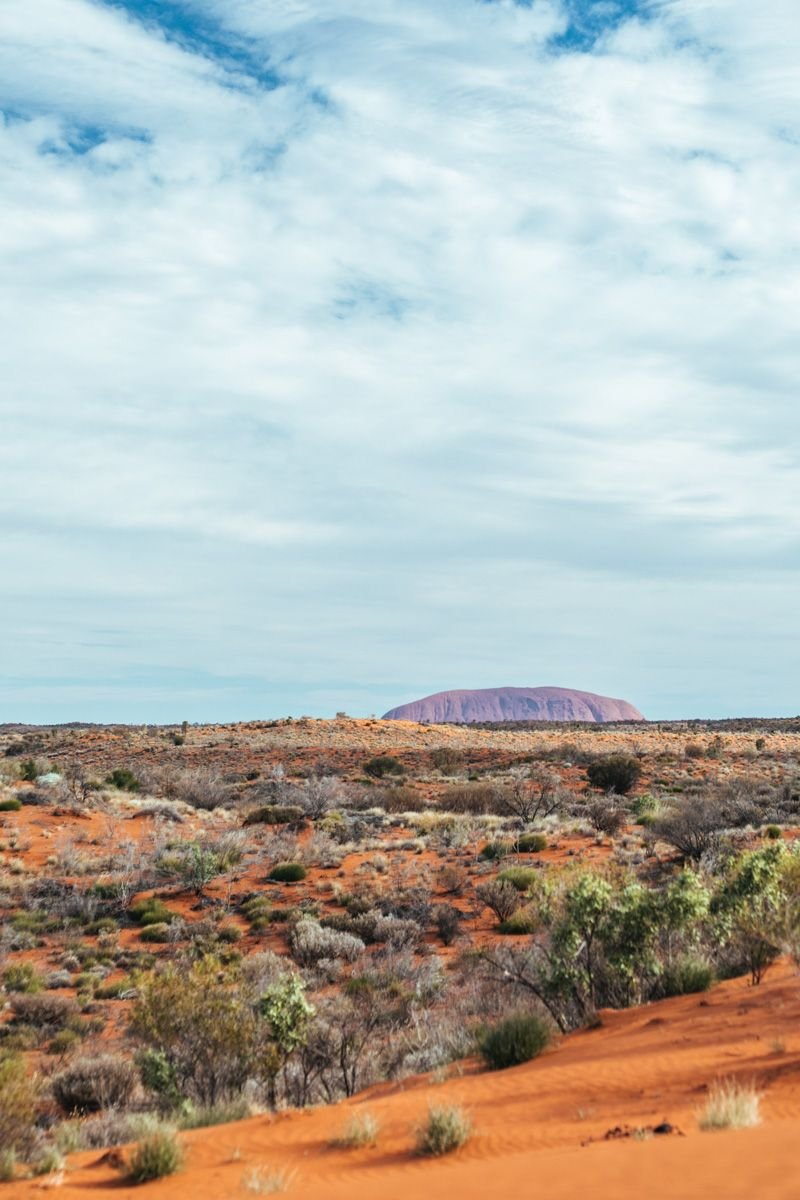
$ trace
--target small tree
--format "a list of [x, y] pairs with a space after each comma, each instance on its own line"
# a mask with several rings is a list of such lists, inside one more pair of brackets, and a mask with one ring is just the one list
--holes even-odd
[[612, 754], [594, 759], [587, 767], [587, 777], [591, 786], [607, 793], [613, 792], [619, 795], [627, 795], [638, 781], [641, 775], [641, 767], [637, 759], [631, 756], [619, 754]]
[[501, 813], [515, 818], [524, 824], [531, 824], [539, 818], [551, 815], [560, 805], [559, 777], [539, 766], [514, 767], [509, 773], [509, 784], [499, 792], [498, 799]]

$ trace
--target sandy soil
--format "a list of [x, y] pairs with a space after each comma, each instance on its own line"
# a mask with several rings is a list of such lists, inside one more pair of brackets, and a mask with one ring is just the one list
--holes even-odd
[[[287, 1193], [308, 1200], [393, 1200], [457, 1196], [462, 1200], [480, 1200], [497, 1195], [539, 1195], [558, 1200], [588, 1196], [598, 1200], [668, 1200], [702, 1198], [793, 1200], [800, 1194], [796, 1152], [800, 1128], [800, 979], [788, 964], [779, 964], [756, 989], [741, 979], [723, 983], [706, 995], [683, 997], [624, 1012], [603, 1012], [600, 1028], [571, 1035], [535, 1062], [508, 1071], [488, 1073], [471, 1064], [442, 1083], [426, 1077], [378, 1087], [333, 1107], [265, 1117], [184, 1135], [189, 1152], [185, 1169], [173, 1178], [134, 1189], [120, 1182], [117, 1170], [98, 1151], [72, 1156], [58, 1191], [66, 1198], [141, 1195], [209, 1200], [249, 1193], [245, 1182], [252, 1168], [293, 1172]], [[696, 1116], [710, 1082], [728, 1076], [754, 1083], [763, 1092], [761, 1126], [754, 1129], [715, 1133], [698, 1131]], [[413, 1126], [424, 1117], [429, 1103], [460, 1103], [470, 1114], [475, 1128], [469, 1144], [445, 1160], [420, 1159], [413, 1154]], [[379, 1119], [382, 1129], [376, 1147], [344, 1151], [328, 1146], [350, 1115], [366, 1109]], [[612, 1129], [651, 1126], [667, 1120], [677, 1131], [667, 1136], [606, 1138]], [[19, 1197], [37, 1194], [48, 1180], [8, 1184], [0, 1194]]]

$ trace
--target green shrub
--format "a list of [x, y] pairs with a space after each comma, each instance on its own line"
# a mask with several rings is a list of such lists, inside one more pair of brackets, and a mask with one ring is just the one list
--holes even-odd
[[119, 790], [130, 792], [138, 792], [141, 786], [139, 781], [133, 772], [126, 768], [117, 768], [110, 773], [106, 779], [107, 783]]
[[613, 792], [619, 795], [627, 795], [641, 776], [641, 767], [637, 759], [624, 754], [612, 754], [598, 757], [587, 765], [587, 777], [591, 786], [608, 793]]
[[130, 914], [137, 923], [143, 926], [168, 923], [175, 919], [175, 916], [158, 897], [153, 896], [136, 902], [129, 909]]
[[218, 926], [216, 933], [218, 940], [223, 943], [232, 944], [241, 939], [242, 935], [242, 931], [235, 924], [229, 923]]
[[277, 863], [272, 869], [268, 877], [272, 881], [285, 883], [301, 881], [306, 878], [307, 873], [305, 868], [302, 864], [295, 862]]
[[25, 782], [35, 782], [39, 774], [39, 767], [37, 763], [34, 759], [30, 758], [20, 762], [19, 775], [20, 779]]
[[141, 930], [140, 937], [142, 941], [149, 943], [167, 943], [171, 936], [169, 924], [161, 922], [148, 924]]
[[387, 775], [400, 775], [404, 773], [404, 769], [399, 760], [392, 756], [388, 755], [377, 755], [365, 762], [363, 768], [367, 775], [373, 778], [381, 778]]
[[520, 853], [538, 853], [547, 849], [547, 839], [545, 835], [541, 833], [528, 833], [520, 836], [517, 843], [517, 846]]
[[521, 1064], [538, 1056], [549, 1045], [551, 1034], [550, 1028], [545, 1020], [534, 1014], [520, 1014], [506, 1018], [483, 1032], [479, 1039], [480, 1051], [488, 1067], [493, 1070], [503, 1069]]
[[661, 983], [663, 993], [666, 997], [698, 993], [708, 990], [714, 981], [715, 975], [712, 965], [703, 957], [687, 954], [678, 959], [665, 970]]
[[534, 933], [539, 925], [535, 914], [530, 908], [521, 908], [499, 924], [498, 931], [505, 935], [525, 935]]
[[67, 1028], [60, 1031], [53, 1037], [48, 1047], [48, 1052], [52, 1055], [62, 1056], [67, 1054], [74, 1049], [81, 1042], [81, 1035], [74, 1029]]
[[18, 797], [10, 797], [0, 801], [0, 812], [16, 812], [20, 810], [23, 805]]
[[262, 806], [252, 811], [245, 816], [243, 823], [246, 826], [257, 824], [281, 825], [286, 824], [298, 824], [304, 820], [304, 812], [299, 806], [271, 804]]
[[481, 858], [491, 861], [495, 861], [506, 857], [512, 853], [514, 849], [512, 842], [502, 841], [493, 841], [484, 846], [480, 853]]
[[179, 1128], [184, 1131], [227, 1124], [245, 1119], [252, 1115], [251, 1107], [245, 1099], [241, 1098], [210, 1105], [195, 1106], [188, 1103], [179, 1119]]
[[26, 962], [11, 965], [3, 972], [3, 980], [6, 990], [10, 992], [32, 994], [40, 992], [43, 988], [42, 980], [31, 963]]
[[173, 1130], [164, 1128], [144, 1138], [134, 1147], [126, 1168], [127, 1177], [134, 1183], [142, 1183], [172, 1175], [182, 1168], [184, 1157], [183, 1150]]
[[508, 882], [520, 892], [527, 891], [534, 883], [538, 876], [538, 872], [534, 868], [518, 867], [510, 867], [499, 873], [497, 877], [498, 882]]
[[416, 1143], [416, 1152], [422, 1155], [439, 1156], [452, 1152], [465, 1144], [471, 1133], [471, 1121], [465, 1112], [458, 1106], [430, 1106], [427, 1121], [417, 1130]]
[[769, 839], [774, 840], [780, 839], [782, 835], [781, 827], [775, 824], [771, 824], [766, 827], [764, 832], [766, 837]]

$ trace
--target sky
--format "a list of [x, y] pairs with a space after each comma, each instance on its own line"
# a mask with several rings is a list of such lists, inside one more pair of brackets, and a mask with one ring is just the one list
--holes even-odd
[[800, 26], [790, 0], [240, 0], [36, 0], [3, 0], [0, 24], [0, 721], [223, 721], [293, 715], [372, 714], [443, 688], [558, 685], [627, 698], [652, 718], [800, 713], [800, 406]]

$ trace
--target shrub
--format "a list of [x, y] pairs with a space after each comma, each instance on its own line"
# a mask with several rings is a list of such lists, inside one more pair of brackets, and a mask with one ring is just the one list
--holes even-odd
[[771, 824], [766, 826], [764, 833], [767, 838], [772, 840], [776, 840], [781, 838], [782, 831], [780, 826], [775, 824]]
[[602, 799], [597, 799], [587, 804], [587, 815], [592, 826], [598, 833], [613, 837], [621, 830], [626, 821], [626, 814], [625, 810]]
[[715, 975], [712, 965], [705, 959], [696, 955], [686, 954], [667, 967], [661, 980], [663, 995], [670, 996], [692, 994], [708, 990], [714, 980]]
[[132, 1063], [126, 1059], [111, 1054], [79, 1059], [52, 1080], [52, 1089], [55, 1100], [67, 1115], [80, 1115], [99, 1111], [107, 1108], [124, 1106], [130, 1099], [136, 1083], [136, 1072]]
[[509, 917], [501, 922], [498, 927], [498, 931], [504, 935], [525, 935], [534, 933], [539, 925], [535, 914], [531, 908], [520, 908]]
[[295, 924], [291, 937], [292, 952], [296, 960], [303, 965], [314, 965], [322, 959], [343, 959], [351, 963], [361, 956], [365, 948], [364, 942], [353, 934], [323, 927], [313, 920], [305, 918]]
[[512, 842], [502, 841], [493, 841], [484, 846], [480, 853], [480, 857], [489, 861], [494, 861], [506, 857], [512, 853], [514, 849]]
[[500, 922], [508, 920], [517, 910], [519, 906], [519, 894], [516, 888], [510, 883], [506, 881], [491, 881], [476, 888], [477, 897], [492, 911]]
[[10, 797], [0, 801], [0, 812], [15, 812], [20, 810], [22, 806], [20, 799], [17, 797]]
[[698, 859], [718, 844], [720, 831], [726, 826], [725, 816], [722, 806], [715, 797], [693, 796], [677, 805], [654, 822], [653, 827], [656, 834], [687, 858]]
[[382, 778], [387, 775], [400, 775], [404, 773], [404, 769], [399, 760], [392, 756], [388, 755], [377, 755], [365, 762], [363, 766], [364, 771], [370, 776], [374, 778]]
[[493, 1070], [503, 1069], [521, 1064], [538, 1056], [547, 1046], [550, 1040], [550, 1028], [546, 1021], [534, 1014], [519, 1014], [504, 1019], [482, 1033], [479, 1039], [480, 1051], [488, 1067]]
[[182, 1168], [184, 1157], [183, 1150], [173, 1130], [164, 1128], [144, 1138], [135, 1146], [125, 1169], [128, 1178], [135, 1183], [142, 1183], [172, 1175]]
[[455, 906], [447, 904], [435, 906], [433, 913], [433, 922], [437, 933], [445, 946], [450, 946], [458, 935], [461, 926], [462, 914]]
[[158, 897], [153, 896], [135, 902], [129, 909], [130, 914], [137, 923], [143, 926], [168, 923], [175, 919], [175, 916]]
[[162, 944], [171, 941], [171, 925], [161, 922], [151, 923], [149, 923], [141, 930], [140, 937], [142, 941], [149, 943], [155, 943]]
[[10, 965], [4, 972], [3, 980], [6, 990], [10, 992], [32, 994], [41, 991], [43, 987], [43, 982], [32, 964], [27, 962]]
[[699, 1128], [705, 1131], [756, 1126], [760, 1120], [759, 1112], [760, 1096], [753, 1086], [740, 1083], [735, 1080], [721, 1080], [711, 1085], [706, 1104], [698, 1116]]
[[44, 993], [16, 994], [12, 1001], [12, 1009], [15, 1023], [29, 1026], [41, 1032], [53, 1032], [63, 1028], [76, 1013], [76, 1005], [70, 998], [60, 995]]
[[545, 835], [541, 833], [528, 833], [520, 836], [517, 842], [517, 847], [520, 853], [538, 853], [547, 849], [547, 839]]
[[331, 1141], [331, 1146], [335, 1148], [348, 1149], [376, 1145], [380, 1129], [380, 1123], [371, 1113], [365, 1112], [353, 1116], [346, 1124], [340, 1134]]
[[250, 812], [244, 817], [243, 825], [248, 826], [259, 824], [281, 825], [286, 824], [298, 824], [304, 820], [303, 810], [299, 806], [272, 804], [260, 807]]
[[234, 1100], [213, 1105], [196, 1106], [188, 1104], [181, 1115], [179, 1121], [180, 1130], [190, 1130], [227, 1124], [245, 1119], [253, 1114], [248, 1101], [240, 1097]]
[[297, 882], [304, 880], [307, 874], [305, 867], [301, 864], [296, 862], [285, 862], [276, 864], [270, 872], [268, 877], [271, 881], [284, 883]]
[[141, 786], [140, 782], [133, 772], [126, 768], [117, 768], [110, 773], [106, 778], [106, 782], [115, 788], [119, 790], [131, 792], [138, 792]]
[[27, 1072], [24, 1060], [15, 1056], [0, 1056], [0, 1145], [6, 1151], [12, 1152], [25, 1150], [33, 1137], [38, 1097], [38, 1084]]
[[440, 1156], [454, 1151], [466, 1143], [471, 1133], [471, 1121], [465, 1112], [458, 1106], [430, 1106], [426, 1123], [417, 1129], [416, 1150], [420, 1155]]
[[506, 882], [510, 884], [518, 891], [523, 892], [528, 890], [536, 880], [538, 873], [535, 869], [522, 867], [512, 867], [504, 870], [496, 877], [499, 883]]
[[636, 758], [621, 754], [613, 754], [605, 756], [600, 756], [587, 765], [587, 777], [591, 786], [608, 793], [613, 792], [620, 795], [626, 795], [635, 786], [641, 775], [641, 766]]

